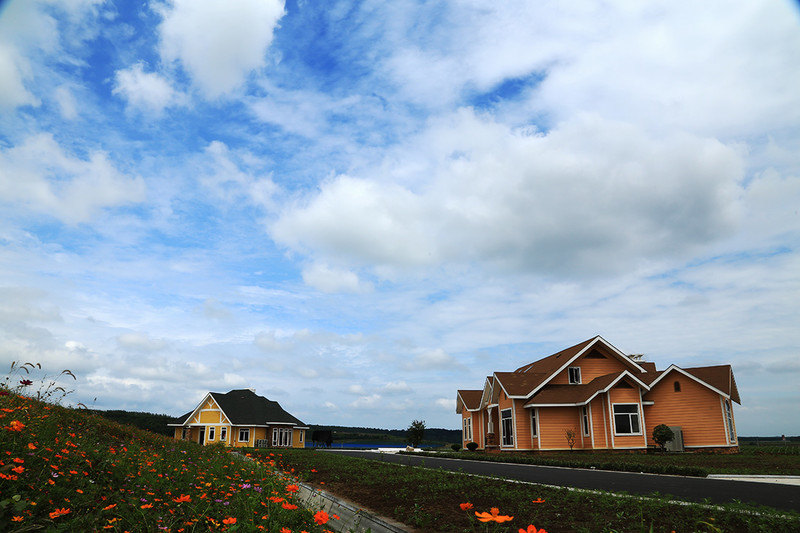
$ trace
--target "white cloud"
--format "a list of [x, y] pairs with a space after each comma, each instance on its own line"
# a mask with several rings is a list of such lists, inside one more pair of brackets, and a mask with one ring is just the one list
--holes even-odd
[[58, 104], [61, 117], [67, 120], [72, 120], [78, 117], [77, 103], [73, 94], [69, 87], [65, 85], [57, 87], [54, 94], [54, 98]]
[[351, 271], [332, 268], [325, 264], [315, 263], [303, 269], [302, 274], [303, 281], [308, 285], [326, 293], [333, 293], [344, 292], [355, 293], [368, 292], [372, 290], [372, 286], [370, 283], [361, 281], [357, 275]]
[[171, 0], [168, 5], [162, 6], [159, 10], [163, 18], [160, 28], [162, 57], [168, 61], [179, 60], [195, 82], [210, 97], [216, 97], [232, 90], [244, 82], [249, 73], [264, 66], [266, 52], [273, 38], [273, 32], [284, 12], [283, 0], [240, 0], [234, 7], [228, 0]]
[[159, 351], [166, 347], [166, 342], [162, 339], [154, 339], [146, 334], [137, 332], [120, 334], [117, 338], [117, 342], [120, 348], [134, 351], [149, 352], [154, 352]]
[[80, 159], [69, 154], [56, 142], [52, 135], [43, 133], [29, 137], [22, 144], [0, 151], [0, 197], [6, 203], [21, 204], [32, 210], [52, 215], [65, 222], [74, 223], [87, 222], [101, 209], [139, 202], [145, 199], [145, 184], [140, 177], [130, 178], [118, 173], [105, 152], [91, 151], [87, 160]]
[[417, 371], [421, 371], [437, 369], [446, 370], [455, 370], [461, 367], [454, 357], [441, 348], [431, 350], [427, 350], [417, 354], [412, 360], [406, 363], [404, 367], [408, 370]]
[[[513, 129], [463, 109], [445, 120], [435, 121], [426, 132], [391, 155], [384, 166], [363, 171], [363, 177], [340, 176], [322, 185], [320, 191], [288, 207], [270, 229], [274, 239], [296, 250], [357, 265], [400, 267], [427, 267], [449, 262], [472, 262], [551, 275], [588, 275], [629, 270], [647, 260], [686, 254], [729, 233], [737, 219], [737, 201], [744, 172], [740, 152], [715, 140], [679, 134], [655, 138], [633, 125], [588, 116], [568, 122], [545, 134]], [[391, 161], [414, 161], [392, 174]]]
[[137, 108], [157, 114], [161, 113], [165, 108], [174, 105], [179, 105], [185, 101], [185, 97], [177, 92], [164, 77], [154, 72], [144, 72], [144, 64], [139, 62], [129, 68], [116, 71], [114, 87], [112, 93], [120, 96], [125, 99], [130, 107]]
[[456, 406], [456, 402], [454, 398], [439, 398], [434, 401], [435, 405], [449, 412], [455, 412]]
[[381, 399], [382, 399], [381, 395], [377, 394], [372, 395], [359, 397], [358, 399], [350, 403], [350, 407], [356, 409], [372, 409], [382, 405]]
[[22, 105], [39, 105], [39, 100], [25, 88], [25, 80], [31, 77], [30, 64], [13, 46], [0, 42], [0, 107], [13, 108]]
[[224, 143], [220, 141], [212, 141], [205, 148], [202, 154], [195, 158], [193, 163], [196, 168], [201, 183], [219, 199], [228, 204], [232, 205], [244, 200], [268, 210], [274, 207], [274, 196], [280, 191], [267, 172], [262, 176], [260, 170], [264, 168], [267, 162], [246, 151], [232, 150]]
[[411, 387], [403, 380], [387, 382], [381, 389], [384, 394], [392, 395], [395, 394], [404, 394], [412, 392]]
[[347, 393], [362, 396], [366, 395], [366, 391], [363, 386], [355, 384], [348, 386], [347, 391]]

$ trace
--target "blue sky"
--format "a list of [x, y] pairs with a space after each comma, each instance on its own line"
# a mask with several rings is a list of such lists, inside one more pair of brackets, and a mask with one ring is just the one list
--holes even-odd
[[0, 363], [40, 361], [52, 374], [69, 367], [78, 377], [71, 400], [96, 406], [182, 414], [211, 390], [253, 387], [309, 423], [403, 428], [418, 417], [433, 426], [458, 428], [453, 399], [457, 388], [480, 388], [485, 374], [513, 368], [599, 334], [627, 353], [643, 353], [660, 368], [732, 363], [742, 398], [735, 414], [740, 435], [799, 434], [800, 320], [800, 14], [794, 2], [571, 2], [312, 2], [189, 0], [118, 2], [95, 0], [13, 0], [0, 3]]

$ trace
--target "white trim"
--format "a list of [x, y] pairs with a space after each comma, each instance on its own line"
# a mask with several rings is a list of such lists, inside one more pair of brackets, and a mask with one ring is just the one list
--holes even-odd
[[[638, 403], [612, 403], [611, 415], [614, 423], [614, 429], [613, 434], [616, 436], [639, 436], [643, 434], [643, 427], [641, 417], [641, 410]], [[618, 406], [627, 405], [635, 405], [637, 409], [636, 413], [639, 418], [639, 432], [623, 433], [617, 433], [616, 427], [615, 416], [616, 416], [613, 410], [613, 406]], [[620, 413], [623, 414], [627, 414], [629, 415], [634, 413]], [[646, 440], [645, 442], [645, 448], [646, 446]]]
[[641, 389], [639, 389], [639, 403], [640, 407], [638, 408], [641, 419], [641, 427], [644, 438], [644, 443], [645, 447], [648, 445], [647, 440], [647, 435], [646, 424], [644, 416], [644, 410], [641, 406], [642, 398]]
[[512, 400], [512, 415], [514, 439], [514, 448], [518, 447], [518, 434], [517, 436], [518, 424], [516, 418], [516, 412], [515, 405], [516, 401]]
[[506, 447], [500, 451], [536, 451], [536, 449], [534, 448], [514, 448], [514, 449]]
[[[599, 335], [593, 339], [582, 349], [557, 370], [551, 373], [549, 377], [545, 379], [542, 383], [531, 391], [525, 398], [529, 398], [539, 391], [557, 375], [561, 373], [566, 368], [593, 346], [597, 343], [598, 340], [602, 341], [618, 358], [637, 369], [642, 373], [646, 373], [647, 371]], [[646, 385], [645, 388], [650, 389]]]
[[[480, 411], [480, 405], [478, 408], [474, 409], [470, 409], [466, 407], [466, 403], [460, 393], [460, 391], [457, 391], [457, 395], [458, 399], [460, 399], [464, 407], [467, 411], [474, 412]], [[456, 413], [461, 415], [461, 413], [458, 409], [458, 404], [457, 406]]]
[[[502, 413], [507, 410], [511, 410], [512, 412], [511, 423], [512, 421], [512, 430], [514, 425], [513, 410], [513, 402], [511, 407], [503, 409], [498, 409], [498, 418], [500, 429], [500, 447], [508, 449], [515, 446], [516, 442], [512, 442], [512, 444], [503, 444], [505, 434], [503, 426], [503, 418]], [[516, 436], [512, 435], [512, 439]]]
[[[532, 417], [535, 422], [535, 428], [533, 423], [531, 425], [531, 439], [537, 439], [537, 444], [538, 446], [539, 434], [539, 416], [538, 409], [533, 408], [529, 414], [529, 421]], [[533, 441], [532, 444], [533, 447]]]
[[[572, 366], [567, 368], [568, 374], [568, 384], [582, 384], [582, 376], [581, 367], [579, 366]], [[571, 370], [577, 370], [577, 381], [574, 381], [570, 380], [571, 376], [569, 375]]]
[[[524, 407], [546, 407], [569, 406], [576, 406], [587, 405], [596, 397], [600, 394], [606, 393], [615, 386], [622, 379], [627, 376], [635, 381], [639, 386], [644, 388], [649, 391], [651, 387], [650, 387], [626, 370], [622, 370], [619, 376], [613, 380], [610, 384], [603, 389], [599, 389], [586, 400], [582, 402], [572, 403], [550, 404], [538, 404], [530, 402], [524, 405]], [[641, 396], [641, 389], [640, 391], [639, 390]]]
[[524, 408], [552, 407], [568, 407], [586, 405], [582, 402], [580, 403], [569, 403], [547, 404], [539, 404], [529, 403], [524, 405]]
[[579, 432], [581, 440], [581, 449], [585, 448], [584, 444], [583, 425], [582, 414], [581, 410], [578, 410], [579, 428]]
[[[610, 393], [606, 392], [609, 416], [611, 418], [611, 422], [613, 425], [613, 411], [611, 407]], [[611, 436], [611, 445], [612, 449], [615, 448], [614, 435], [615, 431], [610, 431], [612, 432], [609, 432]]]
[[705, 386], [721, 395], [727, 399], [731, 396], [727, 394], [714, 387], [709, 384], [677, 366], [674, 364], [672, 364], [657, 378], [650, 384], [650, 390], [670, 372], [670, 371], [675, 370], [679, 372], [685, 376], [695, 381], [700, 384]]
[[594, 432], [593, 427], [592, 408], [591, 404], [587, 404], [588, 409], [589, 421], [590, 429], [590, 433], [592, 449], [596, 448], [595, 447]]
[[650, 406], [654, 405], [655, 402], [653, 401], [646, 401], [642, 400], [641, 403], [644, 406]]
[[206, 441], [209, 442], [216, 441], [216, 426], [210, 425], [206, 427]]

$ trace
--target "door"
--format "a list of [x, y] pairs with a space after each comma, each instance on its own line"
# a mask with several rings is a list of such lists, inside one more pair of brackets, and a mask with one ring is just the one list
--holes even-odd
[[204, 444], [205, 432], [205, 427], [201, 427], [199, 430], [199, 432], [198, 443], [202, 445]]

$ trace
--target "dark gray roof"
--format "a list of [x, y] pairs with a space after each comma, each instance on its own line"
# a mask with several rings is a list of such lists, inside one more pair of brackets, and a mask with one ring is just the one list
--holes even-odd
[[[224, 393], [213, 392], [209, 393], [229, 419], [233, 425], [263, 425], [271, 423], [283, 423], [301, 426], [306, 426], [303, 422], [284, 410], [278, 403], [256, 394], [248, 389], [240, 389]], [[175, 424], [184, 424], [194, 410], [176, 419]]]

